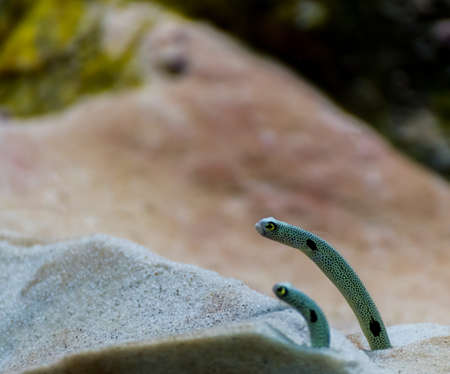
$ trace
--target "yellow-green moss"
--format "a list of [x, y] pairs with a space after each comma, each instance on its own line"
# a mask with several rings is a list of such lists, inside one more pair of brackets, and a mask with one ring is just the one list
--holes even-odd
[[103, 49], [100, 23], [102, 12], [92, 6], [88, 0], [36, 0], [22, 16], [0, 46], [0, 108], [15, 116], [28, 116], [60, 109], [74, 102], [82, 95], [94, 93], [109, 89], [115, 89], [137, 85], [140, 81], [139, 72], [133, 66], [132, 62], [139, 36], [139, 31], [121, 54], [117, 56], [111, 56]]
[[27, 71], [39, 68], [50, 58], [64, 51], [76, 35], [76, 30], [83, 12], [84, 2], [80, 0], [76, 1], [41, 0], [35, 2], [31, 7], [23, 19], [6, 41], [0, 54], [0, 72], [7, 71]]

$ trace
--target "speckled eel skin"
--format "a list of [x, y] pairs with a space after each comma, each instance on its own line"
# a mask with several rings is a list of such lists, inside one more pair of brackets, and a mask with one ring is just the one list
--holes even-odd
[[327, 347], [328, 348], [330, 344], [330, 335], [328, 322], [324, 314], [318, 305], [310, 297], [296, 289], [288, 283], [278, 283], [273, 286], [273, 292], [279, 299], [284, 301], [293, 307], [302, 314], [306, 321], [309, 329], [310, 334], [311, 346], [315, 348]]
[[372, 350], [386, 349], [391, 347], [390, 341], [382, 319], [375, 304], [361, 281], [355, 272], [345, 260], [334, 248], [321, 238], [307, 231], [300, 228], [278, 220], [272, 217], [268, 217], [260, 220], [255, 226], [257, 231], [263, 236], [273, 240], [300, 250], [310, 258], [325, 274], [334, 284], [345, 298], [352, 309], [358, 320], [361, 328], [368, 341], [369, 345]]

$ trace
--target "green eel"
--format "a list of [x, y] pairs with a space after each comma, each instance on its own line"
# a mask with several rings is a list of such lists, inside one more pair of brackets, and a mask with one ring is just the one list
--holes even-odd
[[328, 322], [324, 314], [318, 305], [310, 297], [296, 289], [288, 283], [278, 283], [273, 286], [273, 293], [280, 299], [293, 307], [300, 312], [307, 322], [310, 334], [311, 346], [317, 348], [326, 347], [330, 347], [330, 334]]
[[268, 217], [260, 220], [255, 226], [257, 231], [263, 236], [273, 240], [300, 250], [312, 260], [336, 286], [347, 301], [357, 318], [361, 328], [368, 341], [369, 345], [372, 350], [386, 349], [391, 348], [391, 344], [385, 326], [376, 306], [359, 277], [351, 267], [337, 251], [323, 239], [303, 229], [278, 220], [272, 217]]

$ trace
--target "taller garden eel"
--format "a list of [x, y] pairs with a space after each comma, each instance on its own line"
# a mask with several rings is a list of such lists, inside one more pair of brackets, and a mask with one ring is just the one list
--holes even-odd
[[368, 341], [370, 348], [374, 350], [391, 348], [391, 344], [384, 324], [375, 304], [361, 281], [353, 269], [337, 251], [323, 239], [303, 229], [278, 220], [272, 217], [268, 217], [260, 220], [255, 226], [257, 231], [263, 236], [273, 240], [300, 250], [310, 258], [336, 286], [347, 301], [357, 318], [361, 328]]

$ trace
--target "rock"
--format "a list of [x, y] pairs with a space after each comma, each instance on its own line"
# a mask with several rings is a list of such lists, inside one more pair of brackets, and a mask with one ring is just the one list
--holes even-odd
[[331, 349], [314, 349], [307, 347], [308, 335], [304, 321], [296, 311], [250, 289], [241, 282], [194, 266], [171, 262], [129, 241], [103, 235], [96, 235], [63, 242], [33, 245], [30, 240], [4, 239], [0, 242], [0, 280], [9, 287], [0, 288], [0, 372], [5, 373], [138, 373], [149, 370], [153, 373], [209, 373], [214, 370], [223, 373], [391, 373], [402, 371], [414, 374], [442, 374], [448, 372], [450, 327], [428, 324], [394, 326], [388, 328], [394, 349], [367, 353], [367, 343], [361, 335], [350, 336], [352, 344], [339, 332], [332, 328]]
[[[271, 1], [263, 4], [259, 1], [235, 2], [218, 2], [214, 0], [193, 0], [188, 2], [181, 0], [157, 0], [162, 4], [171, 6], [190, 16], [209, 21], [244, 40], [258, 49], [275, 56], [293, 67], [309, 80], [323, 89], [347, 109], [361, 116], [405, 152], [448, 178], [450, 177], [450, 98], [448, 88], [450, 84], [449, 59], [450, 41], [450, 3], [436, 0], [396, 3], [381, 1], [373, 1], [362, 7], [357, 0], [344, 5], [324, 0]], [[432, 127], [423, 115], [424, 111], [430, 113]], [[411, 138], [411, 132], [420, 132], [422, 136]], [[427, 139], [429, 134], [434, 139]]]
[[125, 240], [102, 235], [97, 235], [74, 240], [43, 245], [19, 246], [4, 240], [0, 242], [0, 277], [2, 286], [0, 295], [0, 372], [5, 373], [39, 373], [139, 373], [149, 370], [153, 373], [184, 372], [189, 373], [243, 373], [379, 373], [365, 354], [358, 350], [337, 331], [333, 331], [331, 349], [313, 349], [303, 346], [308, 340], [308, 333], [300, 315], [275, 300], [251, 290], [240, 281], [224, 278], [215, 273], [194, 266], [175, 263], [153, 254], [147, 249]]
[[9, 119], [0, 129], [0, 227], [2, 231], [15, 232], [21, 237], [35, 237], [44, 242], [100, 232], [129, 239], [152, 248], [169, 259], [195, 264], [243, 280], [255, 289], [269, 294], [274, 282], [288, 281], [312, 296], [323, 308], [333, 326], [352, 332], [358, 329], [354, 316], [338, 292], [307, 258], [297, 251], [266, 240], [255, 232], [253, 225], [262, 217], [273, 216], [316, 232], [339, 250], [360, 275], [378, 306], [386, 324], [425, 322], [449, 324], [450, 299], [441, 297], [448, 292], [450, 258], [449, 254], [450, 190], [448, 183], [402, 157], [365, 124], [340, 110], [307, 84], [290, 72], [271, 62], [256, 56], [208, 26], [166, 19], [155, 24], [139, 42], [136, 62], [148, 80], [140, 89], [88, 99], [63, 112], [24, 121]]
[[[368, 352], [370, 359], [379, 366], [397, 373], [403, 372], [410, 373], [444, 374], [450, 372], [450, 326], [446, 326], [433, 324], [415, 324], [411, 325], [401, 325], [389, 327], [388, 331], [393, 345], [393, 349], [380, 351]], [[360, 333], [356, 336], [352, 336], [351, 340], [355, 342], [358, 346], [368, 348], [364, 338]]]
[[[115, 2], [67, 0], [63, 2], [55, 0], [8, 0], [0, 2], [0, 111], [20, 116], [27, 116], [55, 111], [74, 103], [87, 94], [97, 94], [105, 90], [116, 91], [140, 85], [145, 78], [135, 61], [141, 40], [149, 30], [168, 19], [182, 21], [174, 13], [156, 5], [158, 3], [213, 22], [263, 50], [276, 55], [292, 65], [313, 82], [323, 88], [347, 108], [361, 115], [412, 156], [448, 177], [450, 166], [449, 102], [447, 65], [449, 21], [442, 17], [449, 5], [439, 7], [432, 1], [392, 5], [377, 1], [362, 8], [356, 3], [349, 6], [331, 5], [329, 1], [311, 0], [272, 2], [219, 3], [215, 1], [185, 1], [173, 0], [119, 3]], [[188, 60], [168, 50], [161, 63], [169, 74], [178, 75], [188, 68]], [[247, 22], [250, 15], [252, 22]]]

